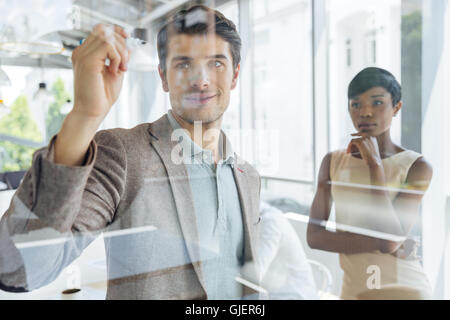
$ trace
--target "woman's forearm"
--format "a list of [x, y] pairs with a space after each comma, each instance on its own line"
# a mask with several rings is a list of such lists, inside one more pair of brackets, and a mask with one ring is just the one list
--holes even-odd
[[308, 234], [307, 236], [308, 244], [312, 249], [316, 249], [345, 254], [354, 254], [371, 252], [379, 250], [384, 253], [390, 253], [395, 251], [399, 244], [395, 242], [361, 235], [347, 232], [333, 231], [329, 231], [322, 227], [314, 226], [308, 228]]

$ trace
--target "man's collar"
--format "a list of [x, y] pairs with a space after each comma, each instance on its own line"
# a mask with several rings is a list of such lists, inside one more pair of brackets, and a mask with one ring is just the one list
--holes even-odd
[[[167, 114], [169, 122], [173, 130], [179, 130], [179, 137], [182, 137], [182, 141], [181, 141], [184, 155], [190, 158], [197, 157], [204, 157], [201, 159], [205, 160], [209, 158], [212, 162], [212, 153], [210, 150], [204, 149], [193, 141], [190, 136], [187, 130], [182, 128], [181, 126], [172, 114], [172, 110], [168, 110]], [[232, 146], [230, 142], [222, 130], [219, 139], [219, 150], [223, 155], [223, 151], [225, 151], [225, 157], [222, 156], [223, 162], [231, 165], [234, 161], [234, 152]]]

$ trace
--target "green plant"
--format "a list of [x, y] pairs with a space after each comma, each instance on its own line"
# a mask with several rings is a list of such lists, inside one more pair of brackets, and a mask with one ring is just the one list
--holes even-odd
[[[39, 142], [42, 140], [42, 135], [32, 117], [29, 107], [27, 99], [25, 95], [20, 95], [11, 106], [11, 110], [10, 113], [0, 119], [0, 133], [32, 141]], [[30, 167], [32, 158], [32, 154], [36, 149], [16, 144], [9, 141], [0, 141], [0, 147], [3, 148], [7, 155], [3, 158], [1, 171], [13, 171], [24, 170]]]

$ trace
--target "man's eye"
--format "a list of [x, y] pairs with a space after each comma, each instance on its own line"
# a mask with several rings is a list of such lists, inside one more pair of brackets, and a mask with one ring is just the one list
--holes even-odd
[[190, 63], [186, 62], [182, 62], [184, 63], [180, 63], [176, 65], [176, 68], [179, 69], [188, 69], [190, 67]]
[[374, 105], [379, 105], [383, 104], [383, 101], [377, 100], [375, 102], [374, 100]]
[[210, 62], [210, 65], [215, 67], [216, 68], [222, 67], [223, 65], [224, 64], [220, 61], [217, 60], [215, 61]]
[[351, 104], [352, 108], [359, 108], [360, 104], [355, 102], [356, 103], [353, 103]]

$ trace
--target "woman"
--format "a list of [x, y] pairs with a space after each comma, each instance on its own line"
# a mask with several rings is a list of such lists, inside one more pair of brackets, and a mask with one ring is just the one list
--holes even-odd
[[[421, 200], [432, 178], [432, 168], [422, 155], [393, 143], [390, 134], [391, 123], [402, 107], [400, 85], [392, 74], [380, 68], [368, 68], [363, 70], [351, 81], [348, 91], [348, 110], [356, 130], [346, 150], [331, 152], [324, 157], [319, 174], [317, 191], [311, 209], [307, 235], [308, 243], [311, 248], [340, 253], [340, 264], [344, 274], [341, 299], [355, 299], [369, 290], [383, 288], [385, 285], [415, 290], [421, 298], [431, 298], [431, 288], [419, 261], [412, 252], [414, 247], [413, 240], [406, 239], [416, 220]], [[327, 231], [322, 223], [328, 220], [333, 201], [335, 205], [337, 232]]]

